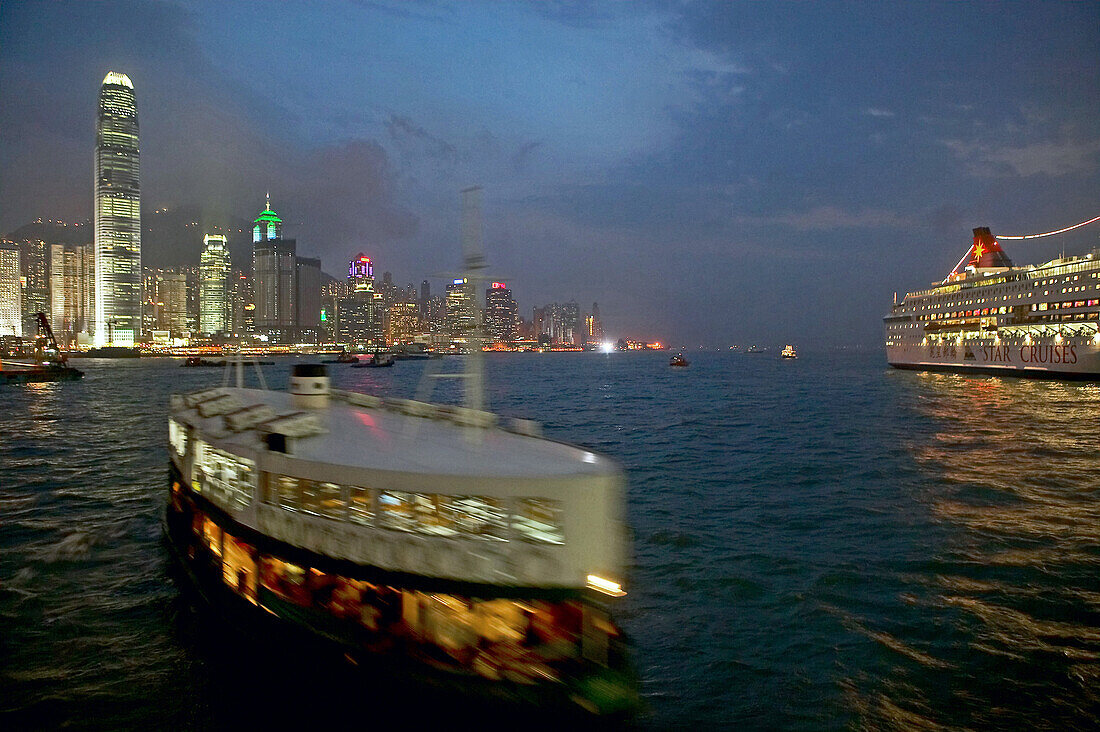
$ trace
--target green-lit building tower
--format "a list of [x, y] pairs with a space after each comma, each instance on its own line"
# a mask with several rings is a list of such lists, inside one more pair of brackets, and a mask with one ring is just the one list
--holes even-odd
[[297, 334], [297, 260], [295, 239], [282, 239], [282, 221], [271, 209], [269, 195], [266, 207], [254, 222], [253, 277], [255, 296], [255, 332], [275, 343], [291, 343]]

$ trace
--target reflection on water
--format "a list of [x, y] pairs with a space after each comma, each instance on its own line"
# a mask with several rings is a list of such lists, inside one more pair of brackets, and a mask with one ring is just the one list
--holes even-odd
[[903, 578], [914, 615], [902, 614], [888, 631], [866, 629], [864, 634], [895, 653], [882, 677], [846, 679], [847, 701], [870, 728], [946, 727], [951, 728], [1013, 727], [1024, 721], [1060, 729], [1089, 727], [1100, 702], [1100, 429], [1100, 385], [924, 373], [911, 375], [898, 394], [899, 407], [911, 413], [905, 443], [923, 476], [913, 498], [926, 506], [942, 540]]

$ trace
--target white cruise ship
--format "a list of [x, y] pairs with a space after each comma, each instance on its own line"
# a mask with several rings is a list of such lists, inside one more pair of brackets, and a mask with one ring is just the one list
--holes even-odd
[[1038, 265], [1014, 266], [988, 228], [974, 228], [974, 239], [965, 268], [927, 289], [909, 293], [884, 317], [887, 360], [891, 366], [905, 369], [992, 373], [1039, 378], [1100, 379], [1100, 248], [1083, 256], [1063, 257]]

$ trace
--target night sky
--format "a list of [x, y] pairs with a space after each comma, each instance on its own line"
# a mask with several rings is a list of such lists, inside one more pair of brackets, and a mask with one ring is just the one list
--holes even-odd
[[[665, 338], [675, 345], [728, 344], [876, 345], [893, 292], [919, 288], [946, 275], [969, 246], [973, 226], [990, 226], [995, 234], [1026, 234], [1059, 228], [1100, 214], [1100, 3], [600, 3], [592, 7], [561, 3], [191, 2], [5, 3], [0, 6], [0, 231], [10, 231], [40, 216], [75, 221], [91, 218], [95, 113], [99, 85], [109, 69], [128, 74], [134, 82], [140, 114], [143, 208], [198, 206], [211, 216], [256, 217], [267, 191], [302, 254], [322, 257], [324, 270], [339, 277], [351, 255], [364, 250], [401, 285], [459, 268], [459, 189], [483, 186], [485, 243], [494, 274], [509, 283], [526, 318], [537, 304], [575, 299], [585, 308], [598, 301], [610, 336]], [[1100, 243], [1100, 224], [1037, 243], [1005, 242], [1016, 263], [1042, 262], [1062, 250], [1079, 254]], [[178, 261], [197, 265], [202, 232]], [[145, 239], [144, 252], [157, 252], [158, 241]]]

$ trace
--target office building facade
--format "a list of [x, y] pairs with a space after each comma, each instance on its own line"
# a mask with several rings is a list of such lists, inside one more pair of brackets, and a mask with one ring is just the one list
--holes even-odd
[[517, 336], [517, 325], [518, 307], [505, 283], [501, 282], [493, 282], [486, 291], [484, 316], [486, 337], [490, 342], [501, 343], [509, 343], [515, 340]]
[[230, 256], [225, 235], [209, 235], [204, 236], [204, 249], [200, 256], [199, 281], [199, 332], [211, 335], [229, 332], [229, 288]]
[[62, 347], [71, 347], [79, 343], [91, 343], [91, 331], [94, 327], [94, 306], [95, 262], [94, 245], [68, 244], [51, 244], [50, 249], [50, 264], [49, 268], [51, 325], [57, 339]]
[[0, 247], [0, 336], [19, 336], [23, 335], [20, 253], [19, 249], [12, 244], [2, 243]]

